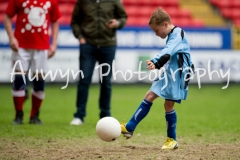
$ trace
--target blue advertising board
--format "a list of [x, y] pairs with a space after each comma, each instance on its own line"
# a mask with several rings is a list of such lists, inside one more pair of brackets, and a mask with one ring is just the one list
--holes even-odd
[[[184, 32], [185, 31], [187, 36], [190, 43], [191, 49], [204, 50], [232, 49], [231, 48], [231, 32], [230, 28], [184, 28]], [[166, 43], [165, 39], [163, 40], [155, 35], [154, 31], [153, 33], [149, 28], [123, 28], [125, 29], [119, 31], [118, 34], [118, 47], [120, 48], [127, 49], [131, 48], [138, 49], [160, 49], [164, 47]]]
[[[185, 31], [191, 45], [191, 49], [195, 50], [214, 50], [231, 49], [232, 38], [231, 37], [231, 28], [184, 28]], [[133, 28], [129, 27], [125, 27], [117, 32], [117, 40], [119, 49], [162, 49], [166, 43], [166, 39], [162, 39], [156, 36], [154, 32], [152, 32], [148, 27], [142, 28], [135, 27]], [[78, 42], [73, 35], [70, 26], [61, 26], [59, 31], [58, 42], [58, 48], [79, 48]], [[3, 25], [0, 23], [0, 48], [5, 47], [9, 47], [9, 42], [8, 37]]]

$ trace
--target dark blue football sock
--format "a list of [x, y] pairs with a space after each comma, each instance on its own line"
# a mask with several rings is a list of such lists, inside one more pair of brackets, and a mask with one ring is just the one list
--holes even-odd
[[26, 85], [22, 76], [23, 75], [15, 75], [15, 80], [14, 78], [12, 89], [16, 91], [23, 90], [24, 90]]
[[152, 105], [152, 103], [144, 99], [136, 111], [133, 115], [129, 122], [127, 123], [126, 128], [129, 132], [130, 132], [134, 131], [139, 122], [147, 115]]
[[164, 113], [167, 115], [165, 115], [167, 128], [167, 136], [170, 138], [174, 138], [172, 139], [176, 140], [176, 129], [177, 119], [177, 115], [175, 111], [176, 110], [173, 110], [169, 112]]

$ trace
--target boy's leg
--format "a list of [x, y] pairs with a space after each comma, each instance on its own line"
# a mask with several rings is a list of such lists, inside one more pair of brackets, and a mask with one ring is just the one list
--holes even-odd
[[29, 84], [28, 73], [26, 73], [25, 76], [26, 81], [25, 90], [25, 102], [29, 97], [28, 88]]
[[176, 111], [174, 109], [174, 105], [175, 101], [167, 100], [165, 100], [164, 106], [166, 114], [165, 112], [165, 114], [167, 129], [167, 137], [168, 137], [166, 142], [165, 143], [162, 147], [162, 149], [176, 149], [178, 146], [176, 138], [176, 132], [177, 116]]
[[25, 76], [27, 75], [23, 75], [23, 71], [25, 73], [27, 73], [29, 66], [31, 57], [31, 53], [19, 47], [18, 52], [13, 52], [12, 54], [13, 66], [15, 69], [15, 73], [19, 73], [18, 75], [16, 74], [14, 78], [12, 89], [12, 93], [14, 104], [15, 109], [16, 113], [15, 115], [15, 119], [13, 122], [13, 124], [22, 124], [23, 118], [23, 105], [25, 98], [26, 94], [25, 92], [26, 84], [26, 80]]
[[125, 124], [123, 124], [121, 125], [122, 129], [122, 133], [125, 137], [130, 138], [132, 136], [133, 132], [138, 124], [149, 112], [152, 105], [152, 103], [158, 96], [154, 93], [152, 91], [148, 91], [144, 99], [139, 106], [135, 112], [130, 120]]
[[176, 140], [176, 130], [177, 116], [176, 111], [174, 109], [174, 104], [175, 102], [173, 101], [165, 100], [164, 106], [166, 114], [165, 112], [165, 114], [167, 129], [167, 136], [170, 138], [174, 138], [172, 139]]
[[44, 86], [45, 82], [39, 74], [39, 78], [38, 80], [34, 79], [33, 82], [32, 99], [32, 106], [31, 110], [30, 119], [29, 123], [32, 124], [42, 124], [41, 120], [39, 118], [39, 111], [43, 100], [45, 95], [44, 90]]
[[42, 124], [41, 120], [39, 118], [39, 113], [42, 102], [45, 96], [44, 87], [45, 89], [45, 81], [42, 76], [45, 76], [45, 73], [47, 73], [48, 54], [48, 50], [31, 50], [32, 54], [31, 65], [31, 69], [33, 73], [33, 77], [36, 77], [32, 79], [31, 78], [33, 86], [32, 93], [32, 106], [30, 115], [30, 119], [29, 123], [32, 124]]
[[23, 118], [23, 105], [25, 98], [25, 86], [24, 81], [22, 75], [15, 75], [15, 78], [13, 83], [12, 92], [13, 99], [14, 103], [15, 111], [15, 121], [14, 119], [13, 124], [22, 124]]

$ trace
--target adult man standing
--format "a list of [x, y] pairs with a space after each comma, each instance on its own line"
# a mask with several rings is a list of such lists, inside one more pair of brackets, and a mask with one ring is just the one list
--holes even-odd
[[[112, 69], [112, 62], [115, 58], [116, 46], [116, 30], [123, 28], [126, 22], [127, 16], [123, 5], [120, 0], [77, 0], [72, 14], [71, 25], [74, 36], [78, 39], [80, 44], [79, 69], [83, 71], [84, 77], [79, 77], [79, 80], [77, 92], [77, 100], [76, 104], [77, 110], [74, 115], [74, 119], [69, 123], [72, 125], [79, 125], [83, 124], [86, 113], [86, 105], [88, 97], [88, 92], [96, 62], [100, 64], [108, 64]], [[99, 119], [111, 115], [110, 110], [111, 88], [111, 82], [112, 70], [107, 76], [104, 76], [101, 82], [99, 103], [100, 112]], [[103, 65], [102, 70], [103, 74], [108, 72], [109, 67]]]

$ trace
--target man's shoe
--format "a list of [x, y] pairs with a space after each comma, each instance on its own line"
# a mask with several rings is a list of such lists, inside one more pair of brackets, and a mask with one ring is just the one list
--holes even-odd
[[166, 142], [164, 144], [161, 149], [163, 150], [167, 149], [174, 150], [172, 149], [177, 149], [178, 148], [178, 144], [177, 141], [176, 141], [172, 138], [167, 138]]
[[15, 118], [12, 123], [13, 124], [17, 124], [15, 125], [22, 124], [23, 124], [23, 111], [17, 111]]
[[125, 138], [126, 136], [126, 139], [128, 139], [132, 137], [133, 135], [133, 131], [131, 132], [127, 131], [126, 126], [126, 124], [121, 124], [121, 133], [122, 133]]
[[82, 125], [83, 123], [83, 121], [79, 118], [74, 118], [70, 123], [70, 125]]
[[38, 112], [32, 117], [30, 117], [29, 125], [30, 124], [43, 124], [41, 120], [39, 118], [39, 112]]

